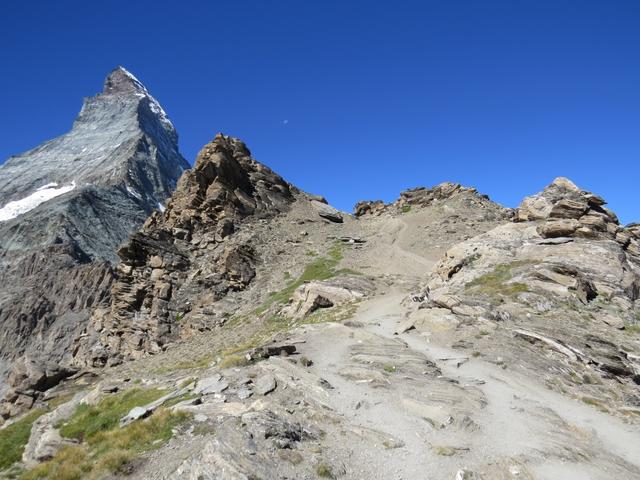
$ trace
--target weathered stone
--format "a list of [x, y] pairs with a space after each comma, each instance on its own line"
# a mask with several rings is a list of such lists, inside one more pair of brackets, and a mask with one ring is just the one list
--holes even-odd
[[136, 420], [143, 418], [145, 418], [153, 412], [144, 407], [137, 406], [131, 409], [127, 415], [121, 419], [121, 425], [123, 426]]
[[254, 392], [259, 395], [266, 395], [274, 391], [277, 387], [277, 382], [274, 376], [269, 374], [266, 374], [261, 376], [255, 381]]
[[580, 225], [578, 221], [574, 219], [563, 220], [549, 221], [542, 224], [537, 227], [538, 234], [544, 238], [549, 238], [566, 237], [571, 236]]
[[360, 299], [372, 291], [372, 284], [367, 280], [362, 278], [352, 277], [345, 277], [322, 281], [314, 281], [306, 283], [299, 287], [293, 294], [290, 303], [279, 312], [285, 316], [295, 318], [302, 318], [321, 308], [327, 308], [339, 304]]
[[217, 374], [210, 377], [198, 380], [197, 384], [193, 391], [194, 394], [198, 394], [207, 395], [216, 393], [220, 393], [227, 389], [230, 385], [223, 379], [221, 375]]
[[379, 215], [384, 212], [387, 208], [383, 201], [379, 200], [374, 201], [361, 201], [356, 204], [354, 208], [354, 217], [360, 217], [366, 215]]
[[344, 221], [342, 216], [340, 212], [336, 209], [327, 204], [323, 203], [314, 200], [310, 203], [317, 212], [319, 216], [328, 220], [332, 222], [338, 223], [342, 223]]
[[588, 214], [583, 216], [579, 220], [582, 225], [595, 230], [605, 232], [607, 231], [607, 224], [603, 216], [597, 215]]
[[237, 393], [238, 398], [242, 400], [249, 398], [254, 393], [251, 389], [243, 387], [238, 390]]
[[549, 213], [549, 218], [578, 219], [587, 211], [589, 207], [587, 203], [568, 199], [562, 199], [553, 205]]
[[287, 356], [292, 354], [296, 352], [296, 346], [291, 344], [276, 344], [274, 345], [268, 345], [262, 346], [252, 350], [250, 354], [251, 358], [268, 358], [272, 356]]

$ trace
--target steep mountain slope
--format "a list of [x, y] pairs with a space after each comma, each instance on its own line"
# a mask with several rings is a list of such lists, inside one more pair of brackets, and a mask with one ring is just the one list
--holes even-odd
[[591, 193], [582, 191], [567, 179], [558, 178], [541, 193], [524, 200], [516, 212], [515, 223], [508, 223], [452, 247], [434, 269], [425, 291], [424, 300], [412, 314], [406, 328], [413, 326], [421, 330], [432, 331], [434, 325], [447, 326], [449, 331], [445, 336], [463, 351], [477, 351], [531, 375], [540, 375], [550, 389], [568, 393], [622, 416], [634, 415], [640, 402], [640, 340], [636, 334], [640, 319], [640, 236], [636, 226], [622, 227], [613, 213], [604, 208], [605, 200]]
[[94, 315], [88, 333], [80, 341], [75, 356], [91, 365], [117, 364], [122, 360], [160, 351], [163, 345], [199, 327], [209, 329], [224, 322], [223, 311], [215, 309], [215, 303], [231, 291], [244, 289], [255, 277], [256, 252], [244, 233], [251, 230], [253, 224], [288, 210], [296, 191], [265, 166], [252, 159], [246, 146], [237, 139], [218, 135], [214, 141], [204, 147], [198, 156], [193, 169], [184, 174], [164, 212], [154, 212], [142, 228], [119, 250], [118, 279], [113, 287], [111, 305], [107, 310], [99, 309]]
[[596, 480], [640, 478], [638, 367], [640, 340], [638, 335], [639, 231], [636, 225], [622, 227], [600, 198], [561, 178], [514, 210], [502, 208], [474, 189], [451, 183], [405, 191], [395, 203], [359, 202], [353, 216], [336, 211], [324, 199], [298, 190], [252, 157], [243, 142], [220, 134], [199, 153], [194, 169], [184, 174], [164, 212], [155, 212], [121, 249], [109, 302], [98, 308], [70, 351], [81, 373], [48, 390], [35, 406], [50, 411], [35, 421], [20, 464], [32, 469], [26, 478], [60, 478], [60, 472], [97, 477], [147, 479], [347, 478], [352, 479], [424, 478], [450, 480], [590, 478]]
[[[0, 168], [0, 325], [0, 357], [9, 363], [26, 354], [26, 365], [19, 368], [12, 380], [13, 386], [26, 390], [43, 388], [64, 373], [58, 367], [76, 333], [83, 328], [92, 308], [108, 299], [113, 276], [112, 266], [117, 248], [147, 217], [154, 209], [161, 209], [183, 171], [190, 166], [178, 152], [176, 131], [159, 104], [134, 76], [121, 67], [112, 71], [106, 79], [103, 92], [86, 100], [70, 132], [23, 154], [10, 158]], [[30, 395], [24, 395], [24, 401], [29, 403]]]

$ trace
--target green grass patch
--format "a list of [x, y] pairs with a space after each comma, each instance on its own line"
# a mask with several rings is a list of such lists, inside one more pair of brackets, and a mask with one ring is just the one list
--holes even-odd
[[47, 412], [42, 409], [37, 409], [30, 412], [19, 420], [8, 426], [0, 431], [0, 470], [4, 470], [12, 465], [16, 462], [20, 461], [26, 444], [30, 435], [33, 423], [42, 415]]
[[480, 276], [469, 282], [465, 285], [465, 289], [469, 290], [472, 292], [492, 296], [496, 295], [515, 296], [520, 293], [529, 291], [527, 285], [517, 282], [510, 282], [514, 275], [514, 269], [527, 265], [533, 264], [534, 262], [523, 260], [525, 261], [517, 261], [506, 264], [500, 264], [495, 267], [493, 271]]
[[223, 369], [229, 366], [239, 366], [243, 363], [238, 354], [264, 344], [276, 333], [287, 330], [299, 325], [345, 320], [354, 314], [357, 306], [353, 304], [346, 304], [340, 308], [320, 309], [302, 320], [286, 319], [273, 312], [289, 302], [295, 290], [306, 282], [317, 280], [326, 280], [339, 275], [361, 275], [361, 273], [350, 269], [336, 269], [343, 257], [343, 243], [335, 242], [323, 257], [318, 257], [308, 264], [302, 274], [295, 280], [290, 282], [280, 291], [270, 293], [268, 297], [259, 307], [252, 311], [244, 314], [235, 316], [225, 323], [224, 328], [228, 330], [237, 328], [241, 325], [259, 318], [261, 323], [258, 329], [253, 335], [222, 351], [214, 352], [198, 358], [182, 361], [155, 371], [161, 373], [171, 371], [187, 369], [200, 369], [208, 367], [216, 358], [223, 358], [220, 365]]
[[160, 373], [165, 373], [169, 371], [182, 370], [207, 368], [213, 362], [214, 358], [214, 354], [207, 354], [207, 355], [193, 359], [186, 360], [178, 362], [174, 364], [169, 368], [160, 368], [153, 371]]
[[401, 209], [402, 213], [409, 213], [411, 210], [411, 206], [409, 205], [403, 205]]
[[74, 397], [74, 393], [68, 393], [61, 395], [50, 400], [47, 403], [49, 410], [53, 410], [60, 406], [61, 405], [66, 403], [72, 399]]
[[336, 270], [337, 266], [343, 257], [343, 248], [342, 244], [336, 242], [329, 250], [326, 256], [317, 258], [307, 265], [302, 274], [295, 280], [290, 282], [280, 291], [271, 293], [264, 303], [249, 315], [259, 316], [265, 313], [272, 305], [277, 304], [283, 305], [288, 303], [294, 291], [304, 283], [315, 280], [326, 280], [341, 274], [351, 273], [348, 269]]
[[[625, 333], [630, 334], [640, 334], [640, 323], [633, 323], [635, 324], [626, 323], [624, 329]], [[636, 316], [638, 315], [637, 313]]]
[[76, 439], [80, 441], [89, 441], [97, 435], [118, 426], [120, 419], [124, 416], [135, 406], [142, 406], [156, 400], [166, 394], [167, 390], [155, 389], [145, 389], [133, 388], [118, 394], [106, 397], [95, 406], [83, 404], [79, 405], [74, 414], [68, 421], [59, 426], [60, 432], [63, 437]]
[[152, 416], [146, 419], [134, 422], [123, 428], [113, 427], [95, 432], [82, 444], [63, 448], [51, 459], [24, 473], [20, 479], [25, 480], [65, 480], [96, 479], [102, 478], [108, 474], [122, 473], [125, 466], [134, 458], [142, 453], [158, 448], [171, 438], [173, 429], [188, 419], [189, 415], [185, 413], [172, 413], [165, 409], [158, 409]]

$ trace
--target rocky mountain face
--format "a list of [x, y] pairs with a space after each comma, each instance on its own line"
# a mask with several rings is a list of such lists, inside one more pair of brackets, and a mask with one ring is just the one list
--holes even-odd
[[[561, 177], [514, 209], [502, 207], [475, 189], [452, 183], [403, 191], [395, 202], [359, 201], [352, 216], [331, 207], [323, 197], [302, 192], [255, 159], [241, 140], [220, 134], [200, 151], [193, 169], [184, 172], [163, 211], [155, 210], [118, 250], [112, 276], [98, 276], [96, 259], [74, 267], [83, 292], [107, 292], [90, 307], [91, 316], [65, 345], [65, 360], [80, 373], [65, 379], [28, 365], [12, 376], [12, 385], [35, 376], [43, 393], [35, 400], [14, 387], [10, 414], [32, 406], [45, 414], [34, 422], [18, 465], [51, 480], [64, 468], [88, 477], [235, 479], [260, 478], [428, 478], [450, 480], [589, 478], [598, 480], [640, 478], [640, 226], [621, 224], [602, 198]], [[97, 431], [78, 427], [89, 419], [104, 419]], [[105, 95], [121, 95], [123, 88], [108, 82]]]
[[457, 183], [445, 182], [431, 188], [419, 187], [401, 192], [400, 197], [394, 202], [387, 204], [380, 200], [370, 201], [362, 201], [357, 203], [354, 208], [354, 214], [357, 218], [366, 215], [379, 215], [383, 213], [392, 211], [401, 212], [408, 212], [413, 207], [423, 208], [433, 204], [453, 197], [466, 195], [470, 197], [477, 197], [488, 201], [488, 196], [479, 194], [475, 188], [466, 187]]
[[144, 225], [118, 252], [120, 258], [110, 306], [96, 311], [86, 336], [80, 340], [81, 347], [75, 356], [93, 366], [111, 365], [149, 353], [158, 353], [165, 344], [186, 334], [197, 324], [211, 329], [225, 321], [215, 304], [230, 291], [243, 289], [255, 278], [255, 250], [236, 232], [251, 229], [252, 224], [286, 211], [294, 200], [291, 186], [267, 167], [255, 161], [244, 143], [234, 138], [219, 135], [201, 150], [192, 169], [182, 176], [165, 212], [154, 212]]
[[[491, 351], [486, 342], [499, 343], [501, 362], [516, 364], [529, 375], [543, 374], [550, 388], [585, 396], [597, 403], [625, 414], [640, 402], [640, 344], [633, 333], [640, 319], [640, 261], [637, 225], [621, 226], [615, 215], [604, 207], [605, 201], [600, 197], [580, 189], [567, 179], [559, 177], [541, 193], [525, 199], [517, 209], [513, 223], [506, 223], [450, 248], [431, 274], [422, 300], [411, 314], [403, 328], [432, 329], [434, 324], [447, 325], [448, 335], [462, 349], [475, 349], [480, 352]], [[485, 331], [487, 338], [475, 338], [479, 329]]]
[[109, 299], [117, 248], [154, 210], [161, 209], [188, 164], [178, 151], [176, 131], [160, 105], [137, 79], [123, 68], [116, 68], [106, 79], [103, 92], [86, 100], [70, 132], [25, 153], [9, 158], [0, 168], [0, 324], [0, 356], [8, 365], [17, 364], [18, 368], [10, 378], [12, 390], [9, 394], [15, 401], [19, 396], [26, 405], [32, 402], [33, 392], [43, 389], [69, 372], [59, 366], [70, 358], [70, 346], [74, 338], [85, 326], [91, 311]]

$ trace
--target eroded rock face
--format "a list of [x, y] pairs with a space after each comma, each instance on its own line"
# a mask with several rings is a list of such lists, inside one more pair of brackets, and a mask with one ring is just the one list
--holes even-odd
[[568, 179], [559, 176], [541, 192], [533, 196], [525, 198], [516, 211], [515, 221], [543, 221], [538, 228], [538, 233], [545, 238], [550, 238], [562, 236], [575, 236], [589, 238], [607, 237], [614, 238], [617, 232], [622, 230], [615, 214], [604, 207], [606, 203], [604, 199], [592, 193], [580, 189]]
[[[106, 79], [103, 92], [86, 100], [70, 132], [27, 152], [10, 158], [0, 168], [0, 344], [0, 358], [11, 364], [23, 355], [27, 364], [53, 362], [69, 365], [71, 343], [86, 325], [91, 311], [109, 300], [117, 248], [147, 217], [154, 209], [160, 209], [188, 164], [178, 151], [176, 131], [159, 104], [139, 81], [123, 68], [116, 68]], [[9, 382], [8, 397], [14, 398], [16, 388], [26, 391], [40, 391], [37, 382], [27, 387]], [[0, 392], [3, 383], [0, 371]]]
[[182, 320], [200, 318], [208, 329], [225, 320], [216, 313], [215, 303], [231, 291], [244, 289], [254, 279], [256, 258], [253, 247], [241, 233], [253, 222], [284, 212], [294, 200], [290, 186], [267, 167], [254, 160], [243, 142], [231, 137], [219, 135], [200, 151], [193, 169], [183, 175], [164, 213], [155, 212], [118, 252], [120, 262], [117, 267], [117, 279], [111, 292], [112, 301], [109, 307], [95, 312], [86, 336], [78, 345], [76, 360], [81, 363], [100, 366], [160, 351], [167, 342], [189, 333]]
[[[614, 215], [603, 208], [604, 199], [580, 189], [566, 179], [557, 179], [540, 194], [525, 199], [517, 211], [516, 222], [504, 224], [450, 248], [434, 270], [419, 309], [405, 328], [420, 328], [425, 309], [432, 312], [460, 336], [462, 341], [472, 345], [465, 333], [477, 328], [494, 329], [501, 338], [494, 338], [506, 355], [512, 349], [514, 362], [534, 370], [553, 371], [576, 368], [572, 375], [582, 375], [593, 368], [605, 379], [615, 378], [621, 390], [636, 388], [640, 366], [636, 360], [640, 351], [622, 330], [637, 324], [639, 316], [640, 257], [634, 252], [635, 226], [621, 227]], [[520, 352], [524, 340], [538, 349], [549, 349], [556, 352], [551, 356], [538, 352]], [[582, 364], [579, 368], [563, 362]], [[433, 331], [433, 321], [427, 327]]]

